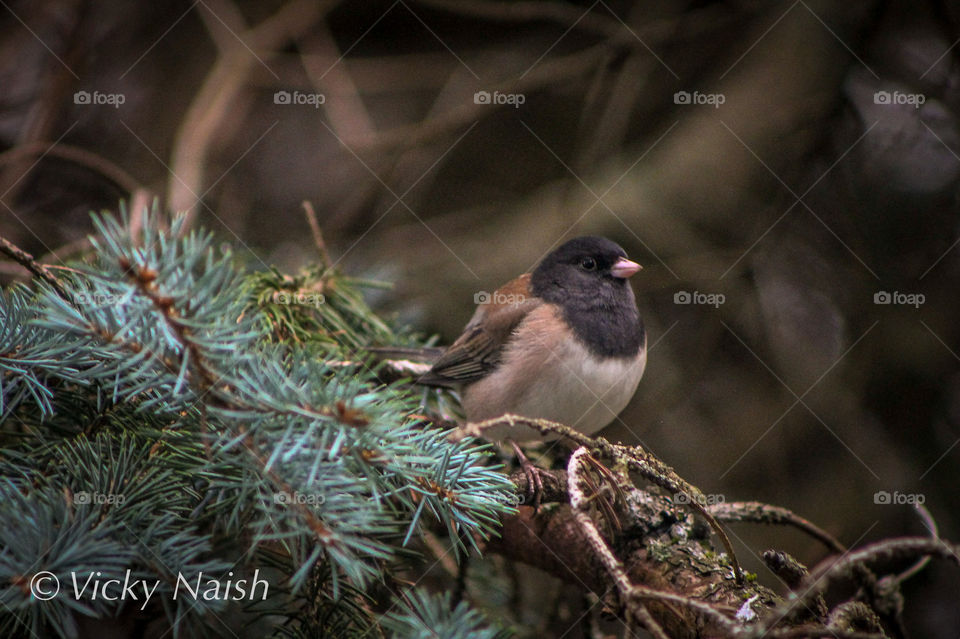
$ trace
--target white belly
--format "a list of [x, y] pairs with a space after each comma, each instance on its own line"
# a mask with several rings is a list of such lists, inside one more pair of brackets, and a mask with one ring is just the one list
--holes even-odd
[[[637, 387], [644, 370], [646, 357], [606, 359], [597, 358], [576, 339], [568, 338], [556, 343], [543, 344], [539, 357], [533, 357], [529, 349], [523, 353], [506, 353], [504, 364], [513, 356], [524, 357], [533, 361], [529, 375], [518, 374], [508, 375], [502, 370], [521, 368], [505, 366], [467, 388], [464, 394], [464, 406], [469, 422], [481, 421], [508, 413], [560, 422], [590, 436], [613, 421], [629, 402]], [[518, 440], [544, 438], [538, 432], [526, 427], [499, 427], [485, 431], [485, 438], [493, 440], [510, 438]], [[512, 392], [508, 389], [523, 388], [522, 392]]]

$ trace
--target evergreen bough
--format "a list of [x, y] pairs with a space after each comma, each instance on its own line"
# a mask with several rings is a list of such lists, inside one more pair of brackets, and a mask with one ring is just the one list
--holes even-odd
[[[359, 289], [369, 285], [321, 264], [294, 276], [247, 268], [207, 232], [186, 230], [183, 218], [166, 219], [153, 208], [134, 226], [125, 213], [93, 215], [96, 231], [89, 260], [57, 270], [59, 286], [39, 280], [0, 294], [0, 636], [76, 637], [99, 622], [169, 626], [174, 637], [217, 636], [349, 637], [364, 636], [494, 637], [498, 632], [465, 604], [427, 593], [396, 576], [417, 556], [415, 541], [427, 526], [447, 532], [452, 554], [459, 559], [496, 531], [500, 516], [513, 512], [514, 487], [491, 461], [489, 446], [476, 440], [448, 441], [444, 431], [418, 416], [418, 395], [401, 385], [382, 384], [363, 350], [371, 344], [414, 344], [414, 337], [394, 330], [365, 305]], [[177, 578], [250, 579], [256, 570], [269, 585], [269, 596], [238, 601], [188, 596]], [[158, 583], [150, 600], [108, 601], [87, 589], [75, 599], [73, 580], [89, 577]], [[52, 576], [60, 583], [59, 593], [46, 601]]]

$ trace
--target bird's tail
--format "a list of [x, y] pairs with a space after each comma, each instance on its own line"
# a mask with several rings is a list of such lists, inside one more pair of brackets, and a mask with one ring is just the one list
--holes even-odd
[[434, 347], [400, 347], [388, 346], [386, 347], [374, 347], [367, 349], [378, 361], [393, 360], [406, 360], [419, 363], [431, 364], [437, 360], [444, 351], [444, 348]]
[[412, 379], [414, 383], [419, 385], [452, 388], [457, 385], [452, 381], [436, 375], [431, 372], [432, 365], [441, 356], [445, 349], [437, 347], [389, 347], [374, 347], [367, 349], [378, 365], [378, 374], [383, 381], [390, 381], [402, 378]]

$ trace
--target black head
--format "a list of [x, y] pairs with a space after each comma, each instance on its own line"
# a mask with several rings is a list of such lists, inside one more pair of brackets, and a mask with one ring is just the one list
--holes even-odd
[[570, 240], [546, 256], [533, 272], [531, 282], [532, 292], [542, 299], [561, 307], [567, 320], [579, 338], [598, 354], [620, 356], [634, 356], [643, 340], [643, 331], [632, 290], [626, 279], [641, 269], [639, 265], [627, 259], [625, 251], [617, 244], [603, 237], [585, 236]]
[[639, 270], [639, 266], [627, 259], [625, 251], [617, 244], [605, 238], [596, 236], [585, 236], [570, 240], [546, 256], [534, 271], [532, 277], [532, 285], [534, 294], [548, 301], [556, 303], [575, 298], [592, 299], [605, 291], [630, 290], [626, 278]]

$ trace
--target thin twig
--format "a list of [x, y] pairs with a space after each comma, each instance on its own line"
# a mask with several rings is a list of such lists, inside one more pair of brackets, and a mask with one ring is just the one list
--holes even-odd
[[[924, 505], [920, 504], [914, 504], [914, 507], [929, 532], [932, 539], [939, 539], [938, 526], [932, 515]], [[927, 555], [919, 560], [912, 566], [893, 578], [894, 583], [898, 585], [914, 576], [924, 569], [931, 560], [931, 556]]]
[[67, 160], [96, 172], [109, 180], [126, 192], [130, 193], [143, 188], [139, 181], [121, 167], [110, 160], [85, 149], [62, 143], [54, 144], [43, 140], [19, 145], [8, 150], [0, 153], [0, 164], [15, 161], [22, 158], [42, 155]]
[[571, 455], [567, 468], [568, 492], [574, 516], [592, 549], [606, 569], [617, 588], [625, 608], [627, 620], [634, 616], [640, 621], [642, 626], [658, 639], [669, 639], [665, 631], [653, 618], [646, 606], [638, 599], [633, 597], [634, 585], [627, 574], [622, 562], [615, 556], [601, 535], [587, 512], [588, 499], [578, 484], [581, 480], [579, 475], [582, 457], [589, 457], [587, 449], [581, 446]]
[[[516, 4], [540, 6], [522, 10], [542, 13], [541, 19], [553, 19], [553, 13], [560, 23], [575, 22], [578, 17], [584, 17], [578, 25], [598, 31], [607, 37], [599, 42], [567, 55], [546, 58], [521, 76], [484, 87], [491, 92], [528, 94], [539, 89], [562, 86], [590, 73], [604, 65], [619, 51], [639, 50], [641, 55], [648, 55], [650, 48], [673, 39], [675, 45], [678, 28], [692, 40], [705, 33], [726, 28], [733, 21], [741, 18], [724, 7], [708, 7], [688, 14], [679, 19], [671, 18], [653, 21], [631, 32], [617, 20], [612, 25], [603, 17], [576, 9], [578, 16], [574, 17], [565, 9], [557, 9], [560, 5], [546, 2], [536, 3], [529, 2]], [[434, 117], [414, 124], [396, 127], [379, 133], [369, 145], [360, 147], [372, 156], [395, 147], [410, 148], [426, 144], [453, 132], [477, 120], [490, 110], [490, 105], [469, 102]], [[459, 13], [489, 13], [485, 17], [493, 18], [500, 16], [519, 19], [512, 2], [490, 3], [443, 2], [427, 0], [433, 7]]]
[[[55, 133], [63, 120], [68, 96], [74, 89], [74, 82], [80, 79], [71, 69], [87, 56], [88, 38], [84, 37], [84, 28], [89, 25], [91, 11], [86, 10], [86, 3], [72, 3], [61, 6], [58, 18], [60, 35], [51, 44], [57, 49], [56, 53], [44, 44], [61, 64], [49, 66], [41, 72], [34, 93], [36, 97], [19, 120], [22, 124], [15, 135], [14, 148], [32, 145], [55, 136], [61, 138], [76, 126], [76, 122], [59, 135]], [[19, 194], [30, 183], [26, 178], [38, 168], [39, 160], [27, 166], [27, 162], [17, 162], [2, 168], [0, 172], [0, 191], [9, 202], [16, 202]]]
[[787, 525], [795, 527], [807, 533], [822, 543], [835, 553], [842, 554], [848, 549], [831, 535], [811, 522], [787, 509], [759, 502], [733, 502], [709, 505], [706, 509], [720, 521], [725, 523], [742, 522]]
[[323, 103], [323, 111], [329, 125], [344, 142], [351, 146], [368, 141], [375, 136], [376, 126], [352, 76], [348, 65], [339, 63], [345, 55], [332, 33], [326, 21], [321, 21], [301, 45], [301, 63], [316, 91], [327, 98]]
[[[229, 113], [235, 113], [239, 99], [254, 65], [264, 63], [274, 57], [282, 44], [297, 39], [338, 4], [338, 0], [319, 2], [312, 0], [294, 0], [285, 4], [272, 15], [253, 27], [239, 24], [239, 13], [228, 13], [234, 23], [231, 28], [240, 34], [235, 38], [221, 38], [212, 36], [219, 48], [217, 60], [190, 104], [185, 117], [174, 138], [167, 192], [167, 202], [172, 209], [186, 212], [190, 221], [183, 228], [188, 228], [195, 217], [200, 194], [204, 194], [204, 178], [207, 167], [208, 154], [213, 146], [214, 137]], [[214, 21], [206, 20], [207, 27], [213, 27]]]
[[304, 200], [302, 204], [316, 246], [322, 259], [324, 268], [328, 268], [333, 262], [330, 256], [321, 231], [316, 214], [311, 202]]
[[131, 193], [128, 208], [129, 216], [128, 233], [135, 244], [137, 240], [141, 235], [141, 231], [143, 224], [145, 211], [149, 208], [150, 197], [150, 193], [144, 189], [138, 189]]
[[26, 268], [37, 277], [52, 287], [57, 293], [61, 297], [68, 300], [70, 299], [61, 281], [51, 273], [48, 267], [36, 261], [31, 254], [24, 251], [1, 236], [0, 237], [0, 252], [8, 256], [12, 259]]
[[[398, 126], [379, 133], [369, 145], [360, 145], [360, 149], [372, 156], [397, 147], [411, 148], [424, 145], [453, 132], [481, 118], [482, 114], [496, 107], [471, 101], [446, 111], [428, 120], [409, 125]], [[486, 89], [492, 93], [496, 91], [503, 93], [528, 93], [543, 87], [555, 86], [592, 71], [610, 58], [610, 47], [605, 42], [556, 59], [542, 62], [521, 79], [515, 79], [491, 85]]]
[[951, 559], [960, 564], [960, 557], [957, 553], [957, 548], [939, 539], [909, 537], [881, 541], [848, 553], [825, 567], [815, 569], [805, 583], [806, 590], [782, 604], [753, 629], [752, 637], [765, 637], [772, 627], [792, 614], [801, 607], [809, 607], [815, 599], [824, 593], [831, 584], [844, 577], [856, 573], [857, 569], [877, 560], [893, 560], [916, 557], [922, 555], [931, 555]]
[[803, 582], [809, 574], [809, 570], [795, 558], [787, 552], [776, 550], [767, 550], [762, 553], [761, 557], [765, 565], [792, 590], [798, 588]]

